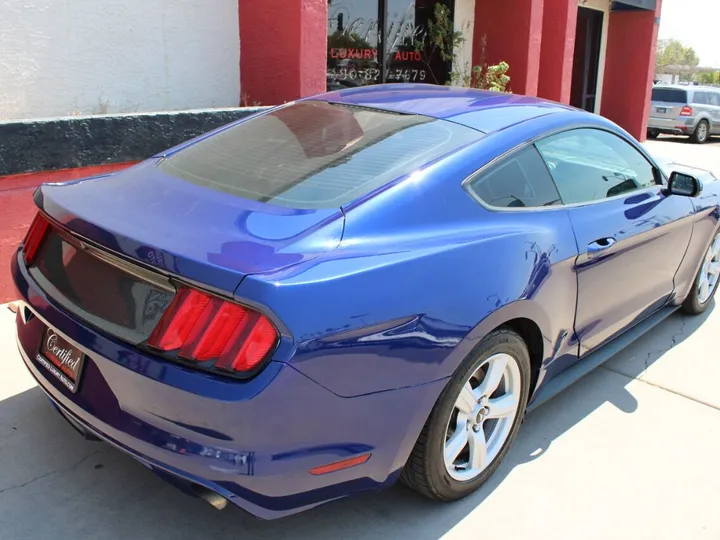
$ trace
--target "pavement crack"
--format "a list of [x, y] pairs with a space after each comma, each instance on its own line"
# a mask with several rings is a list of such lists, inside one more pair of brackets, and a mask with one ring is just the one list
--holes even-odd
[[98, 450], [85, 456], [72, 466], [62, 469], [52, 471], [38, 476], [21, 484], [14, 485], [0, 490], [0, 494], [25, 487], [35, 482], [56, 474], [73, 471], [79, 467], [90, 458], [99, 454], [100, 450]]
[[673, 346], [677, 344], [677, 340], [679, 337], [684, 335], [687, 323], [687, 317], [683, 315], [682, 317], [681, 315], [681, 325], [679, 330], [673, 334], [671, 338]]

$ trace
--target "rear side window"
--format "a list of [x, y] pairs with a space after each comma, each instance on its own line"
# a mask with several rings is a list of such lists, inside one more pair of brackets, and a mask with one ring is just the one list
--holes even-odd
[[549, 206], [561, 203], [559, 194], [544, 162], [533, 146], [522, 149], [483, 172], [469, 184], [469, 188], [484, 202], [490, 206], [510, 208], [536, 207]]
[[248, 199], [296, 208], [332, 208], [339, 207], [385, 184], [482, 138], [484, 134], [471, 128], [421, 115], [401, 114], [381, 110], [317, 101], [308, 101], [294, 104], [248, 120], [181, 150], [157, 166], [165, 172], [188, 182]]
[[668, 88], [653, 88], [652, 93], [652, 101], [683, 104], [688, 104], [687, 90]]
[[720, 93], [714, 92], [709, 92], [707, 93], [708, 99], [709, 99], [708, 104], [715, 106], [720, 106]]

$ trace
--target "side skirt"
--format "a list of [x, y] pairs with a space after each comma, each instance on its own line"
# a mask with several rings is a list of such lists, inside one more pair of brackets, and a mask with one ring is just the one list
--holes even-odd
[[579, 361], [567, 370], [557, 375], [546, 384], [542, 386], [532, 399], [527, 409], [528, 412], [536, 408], [564, 390], [623, 350], [636, 340], [648, 332], [676, 311], [681, 306], [669, 306], [663, 308], [634, 326], [608, 343]]

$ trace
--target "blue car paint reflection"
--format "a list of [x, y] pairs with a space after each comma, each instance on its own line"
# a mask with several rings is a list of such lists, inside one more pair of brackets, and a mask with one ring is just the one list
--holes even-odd
[[[412, 114], [426, 114], [483, 132], [469, 142], [336, 208], [300, 209], [230, 195], [179, 180], [157, 167], [161, 161], [198, 143], [191, 141], [116, 175], [40, 188], [34, 199], [42, 210], [86, 240], [167, 277], [193, 284], [261, 310], [278, 327], [279, 345], [258, 375], [242, 382], [195, 370], [129, 344], [72, 317], [37, 284], [19, 256], [12, 261], [12, 274], [29, 321], [18, 314], [18, 341], [29, 370], [64, 415], [162, 474], [205, 486], [264, 519], [286, 515], [349, 494], [386, 487], [397, 478], [435, 402], [455, 370], [488, 333], [505, 324], [530, 324], [540, 335], [533, 356], [533, 396], [558, 375], [658, 308], [682, 301], [692, 285], [701, 258], [718, 224], [718, 188], [710, 181], [698, 198], [666, 197], [659, 185], [657, 191], [614, 198], [601, 205], [554, 206], [537, 211], [498, 211], [481, 205], [464, 190], [462, 182], [499, 156], [548, 133], [581, 126], [611, 131], [642, 150], [625, 132], [605, 119], [536, 98], [423, 85], [379, 85], [308, 98]], [[80, 392], [73, 394], [49, 377], [33, 359], [44, 327], [50, 326], [88, 355]], [[311, 469], [370, 452], [367, 463], [327, 475], [311, 475]], [[586, 248], [593, 240], [613, 236], [618, 249], [594, 255]], [[337, 167], [357, 176], [361, 161], [351, 160]], [[398, 152], [409, 149], [407, 138], [391, 136]], [[640, 282], [636, 268], [647, 268], [649, 277]], [[331, 178], [333, 167], [319, 175]], [[300, 186], [294, 196], [307, 197]]]

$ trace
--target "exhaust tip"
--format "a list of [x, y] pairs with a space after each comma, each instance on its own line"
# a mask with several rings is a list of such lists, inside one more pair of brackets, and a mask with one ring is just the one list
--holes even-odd
[[193, 490], [198, 497], [206, 501], [212, 506], [218, 510], [222, 510], [226, 507], [228, 502], [226, 498], [215, 492], [203, 486], [197, 484], [193, 485]]

